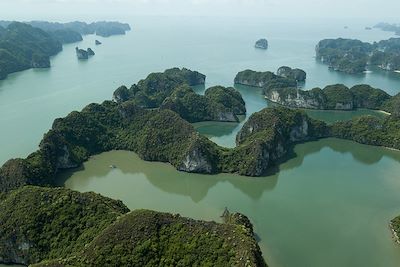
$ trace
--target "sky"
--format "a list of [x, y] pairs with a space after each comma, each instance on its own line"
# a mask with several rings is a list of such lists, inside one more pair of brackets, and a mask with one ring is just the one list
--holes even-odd
[[0, 20], [21, 20], [42, 19], [64, 21], [78, 19], [84, 20], [113, 19], [122, 19], [132, 16], [147, 15], [168, 16], [173, 15], [196, 16], [260, 16], [273, 18], [367, 18], [390, 22], [400, 22], [399, 14], [400, 6], [400, 0], [0, 0]]

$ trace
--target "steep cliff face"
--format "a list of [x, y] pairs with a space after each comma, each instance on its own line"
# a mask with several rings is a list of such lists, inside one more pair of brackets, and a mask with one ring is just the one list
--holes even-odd
[[267, 108], [252, 115], [239, 132], [236, 138], [237, 148], [222, 154], [222, 165], [223, 171], [230, 172], [237, 172], [242, 175], [253, 176], [258, 176], [262, 175], [269, 169], [279, 161], [284, 158], [294, 143], [322, 137], [328, 135], [328, 128], [324, 123], [312, 120], [304, 112], [282, 108], [275, 108], [269, 109]]
[[187, 150], [184, 154], [181, 163], [177, 169], [181, 171], [197, 173], [205, 173], [209, 174], [219, 172], [218, 163], [220, 151], [213, 143], [204, 137], [200, 136], [199, 134], [195, 134], [195, 136], [192, 141]]
[[304, 91], [300, 89], [294, 88], [285, 88], [281, 89], [268, 89], [264, 90], [265, 97], [271, 101], [287, 107], [297, 108], [318, 109], [325, 109], [326, 98], [320, 88], [315, 88], [309, 91]]

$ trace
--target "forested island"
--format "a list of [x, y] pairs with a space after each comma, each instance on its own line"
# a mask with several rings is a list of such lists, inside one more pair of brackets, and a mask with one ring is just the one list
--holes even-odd
[[113, 94], [113, 99], [119, 103], [130, 101], [143, 108], [157, 108], [173, 110], [186, 120], [190, 122], [211, 121], [224, 121], [239, 122], [238, 115], [245, 115], [246, 112], [245, 103], [240, 93], [233, 88], [227, 88], [220, 86], [211, 87], [206, 90], [204, 95], [196, 94], [190, 86], [201, 85], [205, 85], [205, 75], [198, 72], [189, 70], [184, 68], [182, 69], [175, 68], [169, 69], [162, 73], [152, 73], [146, 79], [142, 80], [128, 88], [124, 86], [119, 87]]
[[[99, 22], [88, 24], [80, 22], [63, 23], [65, 24], [39, 21], [34, 21], [26, 23], [6, 21], [0, 21], [0, 80], [6, 78], [8, 74], [32, 68], [50, 68], [50, 57], [62, 51], [62, 44], [77, 42], [82, 40], [82, 34], [95, 34], [103, 36], [109, 36], [117, 34], [123, 34], [130, 29], [129, 25], [116, 22]], [[88, 50], [89, 54], [93, 52]]]
[[121, 201], [113, 200], [94, 193], [81, 193], [62, 188], [50, 188], [31, 186], [25, 186], [7, 193], [0, 193], [0, 244], [0, 263], [19, 264], [34, 266], [107, 266], [111, 264], [117, 266], [201, 266], [207, 265], [228, 266], [266, 266], [259, 247], [255, 241], [252, 225], [246, 216], [236, 213], [225, 214], [222, 223], [200, 221], [182, 217], [178, 215], [145, 210], [130, 211]]
[[[36, 28], [39, 28], [51, 34], [55, 33], [57, 35], [71, 36], [74, 35], [77, 37], [72, 39], [68, 42], [74, 42], [82, 40], [82, 36], [79, 37], [75, 34], [83, 35], [95, 34], [104, 37], [108, 37], [113, 35], [117, 35], [126, 34], [127, 31], [131, 30], [130, 25], [126, 23], [115, 22], [111, 21], [102, 21], [89, 23], [77, 21], [65, 23], [54, 22], [40, 21], [31, 21], [22, 23], [28, 24]], [[11, 21], [0, 21], [0, 26], [5, 27], [14, 22]]]
[[50, 67], [50, 57], [58, 53], [62, 50], [62, 44], [48, 33], [42, 30], [23, 23], [15, 22], [10, 24], [7, 28], [2, 28], [0, 25], [0, 79], [4, 79], [8, 74], [19, 71], [25, 70], [31, 68], [46, 68]]
[[[105, 101], [101, 104], [90, 104], [81, 111], [74, 111], [64, 118], [56, 119], [52, 127], [44, 136], [37, 150], [24, 159], [10, 159], [0, 169], [0, 238], [7, 246], [0, 247], [0, 263], [38, 264], [35, 266], [71, 266], [102, 265], [111, 262], [121, 265], [159, 265], [177, 263], [185, 265], [193, 265], [210, 262], [222, 266], [266, 266], [254, 237], [251, 222], [242, 214], [225, 214], [223, 224], [193, 220], [170, 214], [142, 210], [130, 211], [123, 203], [92, 193], [80, 193], [57, 187], [56, 175], [64, 170], [78, 167], [92, 155], [112, 150], [127, 150], [135, 152], [144, 160], [168, 162], [181, 171], [209, 174], [223, 172], [251, 176], [261, 176], [288, 157], [295, 144], [321, 138], [334, 137], [351, 140], [361, 143], [400, 149], [400, 116], [395, 112], [382, 119], [366, 116], [331, 125], [312, 119], [303, 111], [281, 107], [266, 108], [251, 115], [237, 135], [235, 148], [221, 147], [199, 134], [189, 122], [209, 118], [201, 113], [204, 105], [196, 105], [197, 101], [211, 105], [221, 105], [237, 113], [245, 112], [240, 93], [231, 88], [213, 87], [200, 100], [189, 86], [203, 84], [206, 77], [201, 73], [185, 69], [174, 68], [161, 73], [153, 73], [130, 88], [120, 87], [114, 92], [114, 101]], [[280, 84], [297, 83], [294, 79], [282, 77], [269, 72], [254, 81], [247, 78], [242, 80], [252, 84], [268, 83], [265, 77], [275, 77]], [[396, 97], [386, 99], [382, 93], [382, 102], [389, 106], [398, 106]], [[361, 99], [364, 105], [375, 105], [376, 99]], [[374, 88], [362, 88], [348, 92], [367, 90], [377, 93]], [[393, 228], [398, 229], [397, 221], [392, 221]], [[181, 240], [191, 245], [183, 246]], [[188, 114], [178, 114], [183, 110]]]
[[[238, 73], [235, 78], [235, 83], [248, 85], [262, 88], [265, 98], [272, 102], [279, 104], [286, 107], [308, 109], [331, 110], [352, 110], [360, 108], [376, 110], [380, 110], [394, 114], [399, 114], [400, 104], [400, 94], [391, 96], [381, 89], [375, 88], [365, 84], [356, 85], [350, 88], [342, 84], [329, 85], [323, 88], [315, 88], [308, 90], [302, 90], [294, 77], [289, 75], [281, 76], [268, 71], [264, 72], [258, 72], [250, 70], [246, 70]], [[305, 72], [301, 70], [296, 70], [296, 73], [302, 73], [301, 77], [305, 77]], [[291, 70], [287, 67], [282, 67], [276, 72], [282, 74], [282, 68]]]
[[331, 69], [351, 74], [361, 73], [365, 71], [368, 65], [375, 66], [388, 71], [395, 71], [400, 69], [400, 38], [393, 38], [376, 42], [372, 44], [358, 40], [338, 38], [339, 39], [325, 39], [320, 41], [316, 47], [316, 59], [329, 66]]

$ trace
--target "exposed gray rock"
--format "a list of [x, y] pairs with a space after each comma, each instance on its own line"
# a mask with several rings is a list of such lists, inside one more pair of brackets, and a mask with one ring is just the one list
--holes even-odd
[[83, 49], [79, 49], [78, 47], [75, 48], [76, 52], [76, 56], [77, 54], [78, 59], [83, 60], [88, 59], [89, 55], [87, 51]]
[[255, 44], [255, 48], [264, 49], [268, 49], [268, 41], [265, 39], [259, 39]]

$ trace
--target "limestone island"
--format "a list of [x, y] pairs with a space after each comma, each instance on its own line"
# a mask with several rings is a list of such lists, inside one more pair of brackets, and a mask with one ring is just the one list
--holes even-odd
[[[45, 266], [102, 266], [112, 262], [116, 265], [158, 265], [161, 259], [167, 264], [172, 263], [184, 266], [203, 265], [232, 266], [266, 266], [256, 242], [250, 221], [243, 215], [224, 212], [224, 224], [198, 221], [170, 214], [143, 210], [130, 211], [122, 202], [110, 199], [94, 193], [81, 193], [57, 187], [56, 174], [65, 170], [78, 167], [92, 155], [112, 150], [128, 150], [137, 153], [143, 160], [168, 162], [181, 171], [209, 174], [223, 172], [251, 176], [261, 176], [272, 167], [285, 160], [295, 144], [321, 138], [333, 137], [351, 140], [364, 144], [400, 149], [400, 115], [397, 111], [384, 118], [364, 116], [330, 125], [311, 118], [303, 111], [282, 107], [266, 108], [251, 115], [237, 135], [235, 148], [223, 148], [196, 132], [192, 125], [167, 105], [162, 109], [161, 104], [169, 98], [175, 106], [182, 96], [187, 97], [186, 101], [198, 100], [187, 86], [204, 83], [206, 77], [197, 71], [174, 68], [161, 73], [154, 73], [130, 88], [119, 89], [114, 95], [116, 101], [105, 101], [100, 104], [90, 104], [81, 111], [73, 111], [64, 118], [55, 119], [51, 129], [44, 135], [38, 150], [24, 158], [10, 159], [0, 169], [0, 241], [7, 246], [0, 246], [0, 263]], [[240, 102], [239, 94], [218, 86], [203, 98], [210, 97], [214, 103], [228, 106]], [[186, 118], [197, 118], [197, 113], [203, 112], [203, 106], [191, 105]], [[398, 109], [399, 98], [393, 97], [384, 104]], [[398, 219], [391, 223], [393, 230], [398, 232]], [[149, 108], [137, 105], [138, 103], [156, 105]], [[269, 72], [262, 77], [274, 77]], [[146, 101], [141, 102], [138, 91]], [[255, 84], [266, 80], [259, 78]], [[278, 80], [287, 79], [276, 75]]]
[[191, 71], [184, 68], [183, 69], [173, 68], [161, 73], [152, 73], [146, 79], [142, 80], [128, 88], [124, 86], [119, 87], [113, 94], [113, 99], [119, 103], [130, 101], [143, 108], [156, 108], [173, 110], [186, 120], [190, 122], [213, 121], [239, 122], [238, 115], [245, 115], [246, 112], [245, 103], [240, 93], [233, 88], [227, 88], [220, 86], [211, 87], [206, 90], [204, 95], [196, 94], [190, 86], [201, 85], [205, 85], [205, 75], [195, 71]]
[[[21, 22], [5, 21], [0, 21], [0, 80], [5, 79], [8, 74], [33, 68], [50, 68], [50, 57], [62, 51], [62, 44], [78, 42], [83, 40], [82, 35], [93, 34], [104, 36], [109, 36], [117, 34], [125, 34], [125, 32], [130, 30], [129, 24], [114, 22], [96, 22], [88, 24], [84, 22], [75, 22], [63, 23], [40, 21]], [[86, 59], [85, 53], [80, 50], [78, 58]], [[89, 51], [88, 57], [93, 52]]]
[[387, 40], [383, 40], [372, 44], [358, 40], [338, 38], [339, 39], [327, 39], [320, 41], [316, 47], [316, 59], [321, 62], [328, 65], [332, 70], [344, 72], [350, 74], [362, 73], [367, 70], [367, 66], [376, 66], [384, 70], [391, 71], [395, 71], [400, 69], [400, 38], [391, 38]]
[[163, 265], [186, 266], [247, 266], [266, 267], [261, 251], [255, 239], [252, 224], [246, 216], [238, 213], [225, 213], [222, 223], [210, 222], [185, 218], [179, 215], [145, 210], [130, 211], [121, 201], [115, 200], [93, 193], [81, 193], [67, 189], [30, 186], [25, 186], [0, 195], [0, 244], [0, 263], [29, 265], [37, 267], [86, 266], [119, 266], [158, 266]]
[[82, 60], [86, 60], [91, 56], [95, 55], [94, 51], [90, 48], [86, 49], [88, 50], [80, 49], [77, 47], [75, 48], [76, 54], [78, 59]]
[[[264, 97], [270, 101], [286, 107], [293, 108], [329, 110], [352, 110], [360, 108], [366, 109], [379, 110], [394, 114], [399, 112], [400, 106], [400, 94], [393, 96], [378, 88], [374, 88], [369, 85], [364, 84], [356, 85], [350, 88], [342, 84], [329, 85], [324, 88], [314, 88], [310, 90], [303, 90], [299, 88], [299, 83], [296, 83], [296, 77], [289, 75], [280, 76], [268, 71], [264, 72], [258, 72], [250, 70], [246, 70], [236, 74], [235, 83], [263, 88]], [[277, 73], [282, 74], [281, 68], [287, 75], [291, 69], [287, 67], [281, 67]], [[305, 77], [305, 73], [300, 76]]]
[[[6, 29], [0, 26], [0, 79], [5, 79], [8, 74], [32, 68], [50, 68], [50, 56], [56, 55], [58, 53], [62, 50], [62, 44], [51, 35], [48, 33], [42, 30], [23, 23], [13, 22], [8, 25]], [[28, 41], [30, 45], [25, 45]]]
[[268, 49], [268, 43], [267, 39], [259, 39], [255, 44], [255, 48], [264, 49]]

